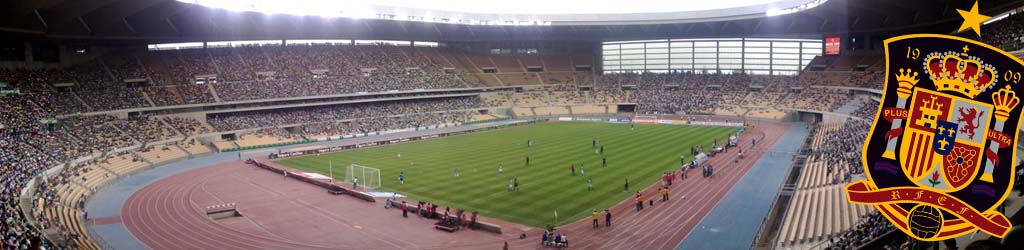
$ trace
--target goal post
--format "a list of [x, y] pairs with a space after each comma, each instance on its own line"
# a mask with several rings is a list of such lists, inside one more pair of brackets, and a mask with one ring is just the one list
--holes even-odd
[[345, 182], [352, 183], [357, 177], [359, 186], [368, 188], [373, 189], [378, 189], [381, 187], [381, 183], [380, 170], [376, 168], [354, 164], [350, 164], [347, 168]]
[[634, 123], [646, 123], [650, 124], [657, 123], [660, 118], [659, 116], [655, 115], [636, 115], [632, 118]]

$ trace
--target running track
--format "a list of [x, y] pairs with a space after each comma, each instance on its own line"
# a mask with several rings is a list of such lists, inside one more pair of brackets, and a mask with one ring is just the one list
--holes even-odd
[[[298, 240], [290, 236], [320, 233], [317, 229], [309, 227], [293, 227], [275, 230], [262, 227], [238, 227], [215, 222], [206, 217], [203, 204], [212, 204], [218, 202], [215, 195], [204, 194], [198, 183], [235, 180], [223, 180], [226, 174], [208, 170], [216, 167], [207, 167], [173, 176], [147, 186], [132, 195], [125, 203], [121, 215], [126, 227], [143, 243], [152, 249], [500, 249], [503, 242], [508, 242], [511, 249], [545, 249], [539, 243], [539, 235], [543, 230], [501, 222], [505, 229], [505, 235], [493, 235], [463, 230], [453, 234], [444, 233], [430, 229], [428, 221], [417, 221], [425, 226], [393, 226], [406, 231], [393, 232], [388, 229], [371, 229], [331, 235], [339, 241], [359, 244], [321, 244]], [[737, 151], [733, 149], [708, 160], [716, 167], [715, 177], [709, 179], [700, 177], [700, 170], [691, 170], [687, 180], [674, 180], [670, 202], [655, 201], [654, 207], [645, 206], [642, 212], [635, 212], [632, 197], [612, 208], [613, 224], [612, 228], [602, 228], [592, 229], [588, 218], [562, 226], [556, 232], [569, 234], [571, 249], [674, 249], [701, 220], [754, 164], [788, 129], [790, 125], [762, 123], [741, 136], [740, 143], [747, 157], [734, 164]], [[645, 199], [656, 199], [656, 183], [643, 191]], [[381, 224], [392, 223], [391, 218], [374, 218], [364, 224]], [[763, 131], [766, 136], [751, 150], [750, 139], [760, 137]], [[518, 240], [519, 228], [525, 228], [526, 240]], [[323, 191], [311, 185], [304, 189]], [[339, 218], [332, 218], [347, 223], [358, 223]], [[299, 205], [316, 210], [310, 203]], [[268, 218], [247, 218], [253, 220], [263, 220]], [[378, 207], [374, 211], [388, 212]], [[401, 217], [391, 213], [397, 221]], [[281, 235], [286, 230], [289, 236]], [[240, 202], [239, 210], [244, 211]]]

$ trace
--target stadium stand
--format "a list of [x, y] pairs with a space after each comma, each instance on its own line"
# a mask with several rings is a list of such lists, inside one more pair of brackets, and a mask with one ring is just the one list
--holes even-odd
[[[797, 77], [683, 73], [661, 74], [598, 74], [574, 69], [578, 65], [594, 65], [592, 55], [491, 56], [440, 48], [312, 45], [277, 48], [220, 48], [160, 51], [119, 51], [61, 69], [0, 69], [0, 80], [20, 89], [23, 94], [0, 97], [2, 125], [0, 165], [5, 170], [2, 214], [8, 219], [0, 229], [24, 233], [4, 236], [4, 241], [22, 245], [41, 236], [44, 229], [55, 229], [72, 241], [54, 244], [99, 249], [85, 234], [80, 209], [62, 207], [127, 173], [178, 159], [224, 149], [397, 128], [525, 116], [617, 113], [618, 107], [606, 103], [637, 103], [637, 114], [685, 113], [778, 118], [790, 109], [832, 111], [851, 99], [847, 90], [824, 90], [821, 85], [881, 89], [880, 59], [877, 55], [814, 59], [814, 64], [824, 65], [825, 71], [807, 71]], [[841, 124], [820, 124], [815, 135], [815, 148], [800, 179], [800, 188], [787, 215], [781, 246], [797, 245], [840, 236], [844, 245], [863, 241], [878, 225], [867, 225], [874, 217], [858, 206], [844, 206], [840, 185], [859, 173], [852, 142], [862, 141], [877, 104], [867, 104], [852, 113], [855, 118]], [[536, 90], [490, 92], [471, 97], [370, 103], [240, 112], [214, 113], [205, 119], [163, 115], [125, 117], [85, 113], [180, 105], [265, 100], [273, 98], [403, 90], [532, 85], [554, 85]], [[33, 206], [45, 223], [30, 226], [13, 201], [31, 177], [50, 167], [68, 165], [50, 185], [40, 185], [39, 202]], [[196, 139], [199, 135], [247, 129], [238, 141], [212, 141], [213, 149]], [[1017, 48], [1019, 33], [992, 38], [994, 43]], [[506, 107], [509, 113], [483, 115], [471, 110], [483, 107]], [[196, 82], [203, 75], [216, 75], [217, 81]], [[1019, 16], [1011, 16], [1008, 28], [1019, 26]], [[83, 157], [96, 157], [85, 163], [65, 164]], [[543, 68], [543, 72], [526, 72], [535, 65]], [[805, 232], [794, 229], [804, 227], [821, 226]], [[482, 73], [485, 68], [496, 68], [498, 73]], [[125, 84], [143, 78], [144, 84]], [[590, 90], [579, 90], [579, 86], [593, 86]], [[852, 71], [861, 66], [869, 71]]]

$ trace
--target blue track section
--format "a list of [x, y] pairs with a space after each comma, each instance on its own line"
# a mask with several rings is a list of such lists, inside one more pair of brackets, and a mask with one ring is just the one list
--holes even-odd
[[791, 126], [790, 130], [759, 159], [751, 169], [726, 195], [694, 229], [677, 245], [677, 249], [749, 249], [775, 198], [788, 172], [792, 165], [795, 153], [803, 143], [809, 132], [807, 126], [802, 123], [796, 123]]

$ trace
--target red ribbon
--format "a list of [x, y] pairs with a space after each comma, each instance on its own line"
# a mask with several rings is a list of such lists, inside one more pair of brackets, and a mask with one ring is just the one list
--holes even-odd
[[[1012, 141], [1012, 137], [1009, 136], [999, 131], [990, 130], [987, 134], [987, 139], [997, 144], [999, 148], [1007, 148]], [[995, 166], [999, 166], [999, 157], [996, 151], [995, 151], [990, 148], [988, 148], [985, 153], [987, 158], [992, 161]]]
[[1005, 148], [1009, 147], [1012, 142], [1012, 137], [1003, 133], [999, 131], [991, 130], [989, 130], [987, 134], [987, 139], [997, 143], [999, 146], [999, 148]]
[[989, 160], [993, 162], [994, 166], [999, 166], [999, 159], [998, 155], [995, 151], [991, 149], [987, 149], [986, 152], [986, 156], [988, 159]]
[[[896, 119], [905, 120], [908, 116], [908, 112], [906, 109], [894, 107], [889, 107], [882, 110], [882, 117], [891, 123]], [[885, 135], [885, 141], [891, 140], [898, 137], [902, 135], [903, 131], [902, 127], [889, 130]]]
[[866, 204], [907, 203], [921, 203], [941, 208], [970, 223], [975, 227], [987, 233], [1001, 237], [1007, 233], [1010, 227], [1010, 223], [1004, 215], [997, 213], [988, 213], [984, 214], [967, 204], [952, 196], [942, 193], [915, 187], [896, 187], [877, 190], [872, 190], [871, 184], [865, 181], [861, 181], [847, 186], [847, 194], [851, 202]]
[[885, 136], [885, 140], [888, 141], [893, 139], [894, 138], [901, 136], [903, 132], [903, 128], [901, 127], [899, 128], [892, 129], [886, 132]]

